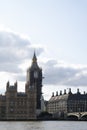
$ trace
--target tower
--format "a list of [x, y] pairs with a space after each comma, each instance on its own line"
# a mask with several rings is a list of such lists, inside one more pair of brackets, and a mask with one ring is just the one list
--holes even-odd
[[[29, 92], [29, 94], [32, 89], [32, 96], [34, 93], [34, 97], [33, 102], [35, 99], [36, 105], [36, 110], [39, 111], [41, 110], [41, 101], [42, 87], [42, 69], [38, 66], [37, 59], [35, 52], [34, 51], [34, 55], [33, 55], [31, 67], [27, 69], [27, 80], [26, 78], [27, 81], [26, 92]], [[36, 99], [35, 97], [36, 95]]]
[[8, 80], [6, 87], [6, 118], [9, 119], [15, 119], [16, 117], [16, 106], [17, 92], [17, 82], [14, 83], [14, 85], [10, 85], [9, 81]]

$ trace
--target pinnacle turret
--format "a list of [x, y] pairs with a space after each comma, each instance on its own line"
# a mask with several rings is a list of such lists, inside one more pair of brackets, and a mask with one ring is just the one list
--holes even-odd
[[37, 61], [36, 55], [34, 50], [34, 56], [33, 54], [32, 62], [34, 63], [38, 62]]

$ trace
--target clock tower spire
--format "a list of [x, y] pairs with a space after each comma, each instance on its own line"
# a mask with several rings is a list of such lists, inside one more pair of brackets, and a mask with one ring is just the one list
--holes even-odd
[[36, 90], [36, 109], [39, 110], [41, 109], [41, 102], [42, 88], [42, 69], [38, 66], [37, 59], [35, 52], [34, 51], [34, 55], [33, 55], [31, 67], [30, 66], [27, 70], [27, 78], [28, 90], [31, 91], [32, 89], [32, 93], [33, 95], [33, 91]]
[[37, 61], [36, 55], [34, 50], [33, 60], [32, 58], [32, 63], [36, 63]]

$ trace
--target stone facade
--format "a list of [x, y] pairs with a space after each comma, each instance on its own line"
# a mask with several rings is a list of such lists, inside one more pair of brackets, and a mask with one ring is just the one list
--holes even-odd
[[54, 117], [62, 119], [61, 118], [61, 117], [63, 118], [65, 117], [66, 119], [67, 114], [70, 113], [77, 113], [75, 112], [79, 113], [83, 112], [87, 112], [87, 95], [86, 93], [82, 94], [79, 92], [79, 89], [77, 89], [77, 93], [73, 94], [71, 91], [71, 90], [70, 88], [68, 93], [67, 94], [65, 89], [63, 95], [61, 91], [60, 92], [59, 96], [57, 91], [56, 95], [55, 96], [53, 92], [52, 96], [48, 102], [47, 107], [47, 111], [52, 114], [54, 115]]
[[42, 83], [42, 69], [40, 68], [39, 67], [37, 63], [37, 59], [35, 54], [35, 52], [32, 60], [32, 64], [31, 66], [27, 71], [27, 80], [25, 86], [25, 92], [17, 92], [17, 81], [12, 87], [9, 82], [7, 82], [5, 95], [0, 95], [0, 120], [22, 120], [35, 119], [37, 118], [37, 114], [41, 112], [41, 105]]

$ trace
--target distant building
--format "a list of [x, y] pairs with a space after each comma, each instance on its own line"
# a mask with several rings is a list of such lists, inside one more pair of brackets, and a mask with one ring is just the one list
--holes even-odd
[[42, 69], [38, 66], [37, 61], [37, 59], [35, 54], [35, 52], [32, 60], [32, 64], [30, 68], [28, 68], [27, 73], [27, 79], [25, 87], [25, 92], [17, 92], [17, 81], [12, 87], [9, 82], [7, 82], [5, 95], [0, 95], [0, 120], [21, 120], [32, 119], [36, 119], [38, 114], [41, 112], [41, 106], [42, 102], [41, 104], [42, 90]]
[[47, 111], [52, 114], [54, 114], [52, 115], [56, 118], [61, 118], [59, 119], [64, 118], [66, 118], [67, 114], [70, 113], [74, 113], [78, 112], [79, 113], [83, 112], [87, 112], [87, 95], [84, 91], [84, 94], [81, 94], [79, 91], [79, 89], [77, 89], [77, 93], [73, 94], [71, 91], [71, 90], [70, 88], [68, 93], [67, 94], [65, 89], [63, 95], [61, 90], [59, 96], [57, 91], [55, 96], [53, 92], [52, 95], [52, 96], [48, 102], [47, 107]]

